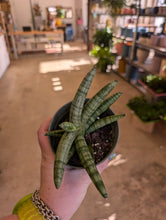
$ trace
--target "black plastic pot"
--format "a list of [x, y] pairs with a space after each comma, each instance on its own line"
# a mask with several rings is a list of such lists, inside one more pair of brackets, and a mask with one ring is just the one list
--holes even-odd
[[[49, 131], [55, 130], [58, 129], [58, 125], [64, 121], [64, 120], [69, 118], [69, 112], [71, 104], [71, 101], [60, 108], [54, 116], [50, 124]], [[102, 158], [100, 162], [96, 163], [98, 164], [101, 163], [107, 159], [113, 152], [117, 144], [119, 137], [119, 124], [117, 120], [109, 125], [106, 126], [110, 126], [110, 132], [112, 135], [111, 140], [111, 145], [109, 150], [104, 157], [105, 158]], [[70, 160], [68, 164], [70, 166], [79, 168], [82, 167], [81, 163], [78, 157], [77, 153], [76, 152]], [[49, 136], [49, 139], [51, 147], [54, 153], [56, 153], [56, 149], [60, 138]], [[113, 115], [114, 115], [114, 112], [109, 108], [104, 114], [108, 115], [106, 116]], [[101, 127], [100, 129], [102, 129]], [[102, 115], [101, 116], [102, 118]]]

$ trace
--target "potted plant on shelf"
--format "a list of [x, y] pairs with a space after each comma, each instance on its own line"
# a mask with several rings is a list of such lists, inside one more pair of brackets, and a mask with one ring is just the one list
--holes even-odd
[[134, 97], [128, 101], [127, 105], [131, 111], [131, 121], [135, 127], [140, 129], [146, 132], [150, 132], [149, 133], [153, 132], [154, 127], [156, 123], [156, 122], [163, 121], [161, 120], [166, 121], [166, 102], [164, 101], [160, 101], [153, 103], [149, 103], [144, 96], [139, 96], [141, 97]]
[[103, 3], [105, 6], [111, 9], [111, 13], [112, 15], [117, 14], [117, 12], [125, 6], [126, 6], [126, 0], [104, 0]]
[[107, 27], [102, 30], [97, 30], [93, 37], [93, 42], [94, 46], [92, 50], [90, 51], [90, 55], [91, 55], [96, 58], [98, 58], [97, 68], [98, 67], [99, 67], [101, 71], [101, 72], [105, 72], [109, 71], [108, 66], [110, 66], [112, 70], [112, 65], [115, 63], [116, 57], [111, 51], [111, 49], [113, 42], [112, 36], [112, 32], [110, 28]]
[[54, 173], [54, 181], [56, 188], [60, 187], [63, 176], [65, 166], [68, 165], [79, 168], [84, 167], [101, 195], [106, 198], [107, 194], [104, 184], [96, 167], [96, 164], [101, 163], [113, 151], [118, 140], [118, 132], [119, 128], [117, 120], [123, 117], [125, 114], [115, 115], [109, 107], [111, 105], [121, 96], [121, 92], [114, 94], [106, 99], [106, 98], [115, 86], [117, 81], [110, 82], [90, 99], [86, 99], [87, 94], [90, 87], [96, 71], [96, 65], [83, 79], [78, 89], [72, 102], [65, 105], [56, 113], [50, 125], [49, 132], [45, 135], [48, 135], [52, 149], [55, 154]]
[[138, 81], [146, 90], [146, 95], [145, 93], [147, 100], [149, 100], [151, 102], [163, 99], [166, 99], [166, 78], [155, 75], [150, 75], [152, 74], [148, 75], [143, 78], [138, 80]]

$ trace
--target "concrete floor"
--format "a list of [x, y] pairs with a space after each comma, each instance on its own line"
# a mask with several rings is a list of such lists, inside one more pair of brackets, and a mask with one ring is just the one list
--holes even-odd
[[[34, 191], [39, 185], [40, 152], [37, 139], [36, 132], [42, 121], [51, 116], [65, 103], [71, 100], [82, 78], [92, 67], [93, 61], [84, 49], [86, 47], [80, 43], [78, 48], [77, 43], [65, 44], [65, 53], [62, 55], [30, 54], [20, 56], [18, 60], [13, 61], [0, 81], [0, 125], [1, 129], [0, 134], [0, 168], [1, 172], [0, 177], [0, 217], [10, 214], [16, 202], [25, 195]], [[156, 128], [152, 134], [141, 131], [131, 124], [130, 117], [130, 112], [126, 105], [127, 101], [132, 97], [140, 94], [137, 90], [114, 73], [103, 74], [98, 71], [93, 82], [92, 87], [89, 93], [89, 98], [93, 94], [108, 82], [117, 79], [119, 82], [113, 92], [122, 91], [124, 95], [111, 107], [117, 114], [122, 113], [126, 113], [126, 118], [119, 120], [120, 128], [120, 138], [116, 149], [117, 157], [103, 173], [103, 177], [109, 196], [108, 200], [103, 199], [92, 184], [89, 188], [88, 192], [81, 206], [72, 218], [72, 220], [158, 220], [166, 220], [166, 143], [165, 138]], [[63, 87], [62, 91], [53, 91], [52, 78], [59, 77]], [[46, 73], [47, 69], [52, 72]]]

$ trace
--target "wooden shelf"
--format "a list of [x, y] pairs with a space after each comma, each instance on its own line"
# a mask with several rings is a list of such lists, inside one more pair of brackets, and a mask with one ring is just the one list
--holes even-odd
[[141, 14], [138, 16], [145, 17], [166, 17], [166, 15], [161, 14], [163, 15], [159, 14]]
[[137, 42], [136, 41], [136, 46], [140, 47], [138, 48], [148, 49], [148, 50], [152, 49], [156, 51], [158, 53], [162, 55], [165, 55], [166, 57], [166, 48], [156, 46], [144, 44]]
[[158, 75], [158, 73], [153, 71], [151, 68], [151, 62], [150, 64], [146, 64], [140, 63], [138, 61], [134, 61], [129, 63], [134, 66], [142, 69], [146, 72], [150, 74]]

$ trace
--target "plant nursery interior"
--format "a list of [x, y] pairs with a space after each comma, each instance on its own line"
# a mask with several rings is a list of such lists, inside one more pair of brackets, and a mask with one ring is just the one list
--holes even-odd
[[35, 191], [40, 186], [40, 170], [41, 154], [37, 136], [37, 131], [44, 120], [52, 116], [64, 105], [72, 100], [84, 76], [96, 65], [97, 69], [92, 85], [88, 93], [89, 99], [106, 84], [117, 79], [118, 83], [111, 94], [122, 92], [120, 98], [110, 107], [115, 114], [126, 114], [123, 118], [118, 121], [120, 131], [117, 145], [113, 152], [113, 159], [109, 163], [102, 175], [108, 195], [108, 199], [104, 199], [97, 191], [93, 184], [91, 184], [83, 201], [71, 220], [166, 220], [166, 214], [166, 70], [166, 0], [60, 0], [0, 0], [0, 196], [0, 218], [10, 215], [17, 201], [24, 196]]

